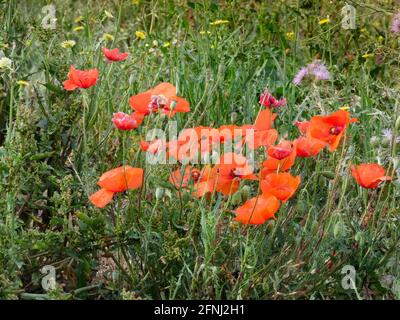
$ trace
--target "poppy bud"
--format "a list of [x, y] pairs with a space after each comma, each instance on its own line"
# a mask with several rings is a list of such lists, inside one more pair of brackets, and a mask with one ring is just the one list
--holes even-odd
[[385, 138], [384, 139], [380, 139], [380, 145], [384, 147], [388, 147], [391, 143], [391, 139]]
[[335, 238], [337, 238], [339, 236], [343, 235], [345, 231], [345, 229], [344, 225], [342, 221], [339, 221], [335, 224], [333, 232]]
[[371, 136], [370, 143], [372, 147], [378, 147], [380, 143], [381, 138], [380, 140], [377, 136], [373, 136], [372, 138]]
[[400, 116], [399, 116], [396, 121], [395, 124], [395, 130], [399, 131], [400, 129]]
[[232, 199], [231, 200], [233, 205], [238, 205], [242, 203], [242, 197], [240, 192], [236, 192], [232, 197]]
[[335, 178], [335, 174], [332, 172], [328, 171], [324, 171], [320, 173], [322, 174], [320, 175], [322, 175], [327, 178], [329, 179], [333, 179]]
[[250, 197], [250, 187], [246, 185], [246, 186], [243, 187], [241, 191], [242, 200], [245, 201], [247, 201]]
[[234, 123], [236, 122], [238, 116], [237, 112], [232, 112], [231, 115], [231, 122]]
[[170, 105], [170, 110], [174, 110], [177, 104], [177, 101], [173, 100]]
[[163, 189], [165, 188], [157, 188], [155, 194], [157, 200], [159, 200], [163, 198], [165, 190]]
[[361, 245], [362, 245], [364, 237], [363, 239], [363, 237], [362, 232], [357, 232], [355, 235], [355, 241]]
[[306, 214], [307, 212], [307, 205], [305, 201], [304, 200], [300, 200], [297, 202], [296, 209], [300, 214]]
[[393, 164], [393, 168], [395, 171], [398, 167], [399, 169], [400, 159], [400, 158], [396, 157], [392, 159]]

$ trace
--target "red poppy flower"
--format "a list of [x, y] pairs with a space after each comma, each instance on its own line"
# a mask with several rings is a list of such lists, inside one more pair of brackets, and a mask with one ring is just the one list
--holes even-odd
[[165, 143], [163, 140], [159, 139], [156, 139], [151, 142], [143, 141], [143, 139], [140, 143], [140, 146], [141, 150], [154, 154], [155, 154], [162, 151], [163, 150], [165, 150]]
[[255, 130], [258, 131], [268, 130], [272, 128], [272, 125], [277, 115], [273, 113], [272, 112], [270, 109], [265, 109], [260, 112], [255, 122], [254, 127]]
[[308, 128], [310, 124], [310, 121], [306, 121], [300, 122], [302, 121], [296, 121], [294, 124], [297, 126], [299, 130], [302, 135], [306, 135]]
[[92, 86], [97, 82], [98, 76], [98, 70], [96, 69], [92, 69], [84, 71], [76, 69], [74, 66], [71, 66], [68, 75], [68, 80], [67, 80], [63, 82], [64, 88], [66, 90], [70, 91], [74, 90], [79, 87], [80, 88], [84, 88], [84, 89], [88, 88]]
[[268, 148], [267, 154], [271, 157], [276, 158], [274, 159], [281, 160], [287, 158], [291, 153], [293, 149], [292, 143], [289, 141], [282, 141], [282, 142], [275, 146], [270, 146], [272, 147]]
[[292, 146], [290, 141], [283, 141], [276, 146], [269, 148], [267, 154], [268, 154], [267, 158], [263, 163], [263, 168], [261, 171], [261, 175], [262, 177], [269, 173], [280, 171], [286, 171], [290, 169], [294, 165], [296, 157], [296, 148]]
[[102, 51], [104, 55], [107, 59], [107, 62], [117, 61], [121, 61], [126, 59], [127, 58], [129, 54], [128, 52], [122, 53], [120, 52], [118, 48], [112, 49], [108, 49], [104, 47], [103, 46]]
[[278, 134], [277, 130], [273, 129], [269, 129], [271, 130], [255, 131], [254, 134], [254, 139], [253, 144], [250, 140], [249, 147], [251, 149], [256, 149], [262, 146], [266, 147], [270, 147], [271, 146], [275, 143], [278, 138]]
[[260, 95], [259, 102], [260, 104], [268, 108], [272, 108], [281, 107], [286, 105], [286, 99], [284, 98], [280, 98], [282, 99], [278, 100], [267, 90], [266, 90]]
[[275, 196], [267, 194], [262, 194], [247, 201], [240, 207], [235, 210], [236, 216], [234, 220], [240, 222], [244, 224], [251, 224], [255, 225], [262, 224], [269, 219], [275, 219], [275, 213], [279, 210], [280, 204], [278, 200]]
[[169, 83], [162, 83], [147, 91], [131, 97], [129, 101], [130, 105], [132, 109], [137, 111], [146, 115], [155, 112], [159, 111], [171, 117], [177, 112], [190, 112], [190, 107], [188, 101], [176, 95], [176, 87]]
[[289, 173], [271, 173], [266, 175], [264, 179], [260, 182], [261, 191], [265, 194], [269, 194], [274, 196], [281, 201], [286, 202], [289, 198], [293, 196], [301, 182], [300, 176], [294, 177]]
[[307, 136], [329, 143], [329, 151], [332, 152], [336, 150], [338, 146], [341, 139], [342, 138], [349, 123], [357, 121], [357, 119], [351, 119], [348, 111], [343, 110], [339, 110], [327, 116], [315, 116], [311, 118], [309, 126], [307, 129]]
[[201, 172], [200, 178], [196, 182], [194, 187], [194, 191], [193, 195], [199, 198], [203, 197], [204, 195], [208, 195], [214, 192], [215, 188], [215, 176], [217, 168], [216, 167], [212, 168], [211, 167], [210, 165], [206, 165]]
[[182, 168], [178, 169], [171, 173], [170, 177], [169, 178], [169, 182], [175, 186], [175, 187], [179, 188], [188, 186], [190, 182], [197, 183], [200, 179], [202, 173], [199, 169], [191, 167], [192, 166], [186, 166], [186, 167], [182, 173]]
[[125, 113], [121, 112], [117, 112], [116, 114], [115, 112], [112, 121], [116, 127], [120, 130], [131, 130], [137, 128], [140, 124], [143, 119], [144, 118], [137, 118], [138, 114], [133, 113], [132, 115], [129, 115]]
[[386, 181], [392, 180], [392, 177], [388, 176], [385, 176], [385, 169], [378, 164], [372, 163], [368, 163], [366, 164], [361, 164], [358, 166], [351, 166], [352, 175], [356, 180], [358, 184], [365, 188], [372, 189], [377, 188], [381, 182]]
[[227, 153], [220, 159], [220, 163], [216, 166], [218, 174], [216, 178], [216, 190], [226, 195], [234, 194], [238, 189], [241, 180], [244, 179], [256, 180], [257, 179], [253, 172], [252, 167], [248, 164], [247, 159], [243, 156], [239, 154], [231, 153]]
[[139, 168], [134, 168], [130, 166], [122, 166], [106, 172], [101, 176], [97, 184], [102, 188], [98, 191], [93, 194], [89, 197], [90, 201], [97, 207], [102, 208], [108, 204], [112, 199], [114, 193], [118, 192], [122, 192], [128, 190], [133, 190], [141, 187], [143, 178], [143, 169]]
[[294, 141], [294, 144], [296, 148], [296, 153], [298, 157], [303, 157], [301, 158], [309, 157], [313, 157], [317, 155], [326, 145], [327, 143], [323, 141], [310, 137], [300, 137]]

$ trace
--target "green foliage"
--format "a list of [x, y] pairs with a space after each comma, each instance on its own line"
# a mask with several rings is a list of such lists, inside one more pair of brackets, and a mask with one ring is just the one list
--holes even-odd
[[[380, 11], [372, 0], [357, 5], [357, 30], [345, 30], [340, 27], [342, 1], [142, 1], [137, 5], [130, 1], [53, 1], [57, 11], [57, 29], [43, 29], [41, 9], [48, 1], [10, 1], [0, 3], [0, 19], [5, 22], [0, 32], [0, 54], [12, 59], [12, 70], [0, 70], [0, 253], [0, 299], [287, 299], [305, 298], [310, 299], [396, 299], [395, 283], [399, 281], [399, 226], [400, 189], [398, 179], [374, 191], [362, 190], [349, 175], [350, 163], [381, 161], [393, 177], [399, 176], [399, 144], [382, 138], [382, 129], [389, 128], [399, 135], [399, 74], [398, 39], [388, 31], [389, 13], [395, 10], [390, 1], [379, 1]], [[177, 85], [179, 94], [191, 102], [191, 113], [175, 116], [180, 129], [200, 125], [214, 126], [252, 123], [259, 109], [258, 96], [266, 86], [275, 96], [284, 96], [289, 104], [280, 111], [276, 124], [281, 136], [291, 139], [299, 136], [293, 122], [347, 105], [360, 122], [350, 128], [340, 148], [332, 154], [325, 151], [316, 158], [297, 162], [292, 173], [302, 175], [302, 184], [295, 197], [281, 206], [276, 219], [260, 226], [244, 226], [232, 221], [232, 211], [256, 191], [251, 183], [231, 198], [215, 195], [210, 201], [193, 199], [189, 191], [178, 191], [166, 181], [174, 165], [154, 166], [147, 164], [138, 147], [148, 128], [165, 126], [167, 119], [146, 120], [142, 127], [125, 135], [114, 129], [111, 120], [113, 112], [129, 110], [128, 97], [166, 80]], [[96, 182], [101, 173], [124, 164], [145, 168], [146, 180], [142, 189], [119, 194], [107, 208], [97, 209], [88, 202], [88, 195], [97, 190]], [[316, 57], [324, 60], [333, 76], [332, 81], [294, 86], [291, 81], [296, 72]], [[100, 78], [97, 85], [85, 91], [66, 92], [62, 87], [71, 64], [80, 69], [99, 68]], [[122, 63], [106, 64], [99, 49], [103, 46], [129, 51], [130, 57]], [[54, 265], [57, 273], [57, 287], [48, 293], [42, 289], [40, 269], [46, 265]], [[357, 290], [343, 290], [341, 267], [352, 264], [357, 272]], [[65, 40], [74, 40], [77, 44], [70, 49], [60, 46]], [[229, 19], [229, 24], [209, 25], [217, 19]], [[147, 37], [140, 41], [134, 34], [140, 29]], [[331, 22], [321, 25], [317, 22], [329, 15]], [[162, 188], [165, 192], [156, 197], [156, 188]], [[114, 40], [105, 40], [104, 34], [111, 34]], [[19, 80], [29, 81], [29, 85], [17, 84]], [[113, 18], [108, 18], [103, 9], [112, 13]], [[366, 53], [374, 54], [372, 58], [363, 58]]]

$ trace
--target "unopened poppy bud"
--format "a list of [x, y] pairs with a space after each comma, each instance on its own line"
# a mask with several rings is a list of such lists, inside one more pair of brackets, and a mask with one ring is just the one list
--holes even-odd
[[213, 164], [218, 164], [220, 160], [220, 156], [218, 152], [214, 151], [212, 153], [211, 160]]
[[384, 147], [388, 147], [391, 143], [391, 139], [385, 138], [384, 139], [380, 139], [380, 145]]
[[296, 207], [297, 211], [301, 214], [303, 214], [307, 213], [307, 205], [305, 201], [303, 200], [299, 200], [297, 203]]
[[395, 124], [395, 128], [398, 132], [400, 129], [400, 116], [399, 116], [396, 121]]
[[363, 241], [363, 236], [361, 232], [357, 232], [355, 235], [355, 241], [361, 244]]
[[232, 112], [231, 115], [231, 122], [234, 123], [235, 123], [238, 117], [238, 116], [237, 112]]
[[381, 138], [380, 140], [377, 136], [373, 136], [372, 138], [371, 136], [370, 143], [372, 147], [377, 147], [381, 144], [380, 143]]
[[324, 171], [320, 173], [322, 174], [320, 175], [322, 175], [327, 178], [329, 179], [333, 179], [335, 178], [335, 174], [332, 172], [328, 171]]
[[175, 106], [176, 108], [177, 102], [174, 100], [173, 100], [170, 105], [170, 110], [174, 110]]
[[155, 194], [157, 200], [159, 200], [163, 198], [165, 190], [162, 188], [157, 188]]
[[398, 167], [399, 169], [400, 159], [400, 158], [396, 157], [392, 159], [393, 164], [393, 168], [395, 171]]
[[250, 197], [250, 187], [246, 185], [246, 186], [243, 187], [241, 191], [242, 200], [245, 201], [247, 201]]
[[242, 203], [242, 197], [240, 192], [236, 192], [232, 197], [232, 199], [231, 200], [233, 205], [238, 205]]
[[334, 227], [333, 234], [335, 238], [336, 238], [344, 233], [344, 226], [342, 222], [343, 221], [338, 221], [335, 225]]

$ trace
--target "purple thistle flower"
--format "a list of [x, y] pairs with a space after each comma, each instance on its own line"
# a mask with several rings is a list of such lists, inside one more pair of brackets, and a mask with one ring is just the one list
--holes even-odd
[[306, 77], [308, 75], [308, 71], [307, 68], [303, 67], [304, 68], [301, 68], [294, 78], [293, 81], [294, 84], [296, 85], [300, 85], [304, 77]]
[[299, 85], [305, 77], [310, 76], [310, 75], [314, 76], [316, 80], [328, 80], [332, 77], [331, 76], [329, 72], [323, 62], [319, 60], [316, 60], [309, 64], [305, 67], [301, 68], [294, 78], [292, 82], [296, 85]]
[[330, 78], [330, 74], [326, 67], [321, 61], [317, 60], [308, 66], [310, 71], [309, 72], [313, 74], [315, 76], [316, 80], [329, 80]]
[[392, 19], [390, 28], [391, 32], [395, 34], [399, 34], [400, 32], [400, 12], [395, 15], [394, 15]]
[[382, 136], [386, 138], [387, 140], [391, 141], [393, 136], [392, 134], [392, 130], [388, 128], [384, 129], [382, 131]]
[[[392, 141], [393, 137], [393, 134], [391, 129], [389, 128], [387, 128], [382, 130], [382, 136], [388, 140], [388, 141]], [[395, 141], [396, 145], [398, 143], [400, 143], [400, 136], [398, 136], [399, 137], [396, 137]]]

